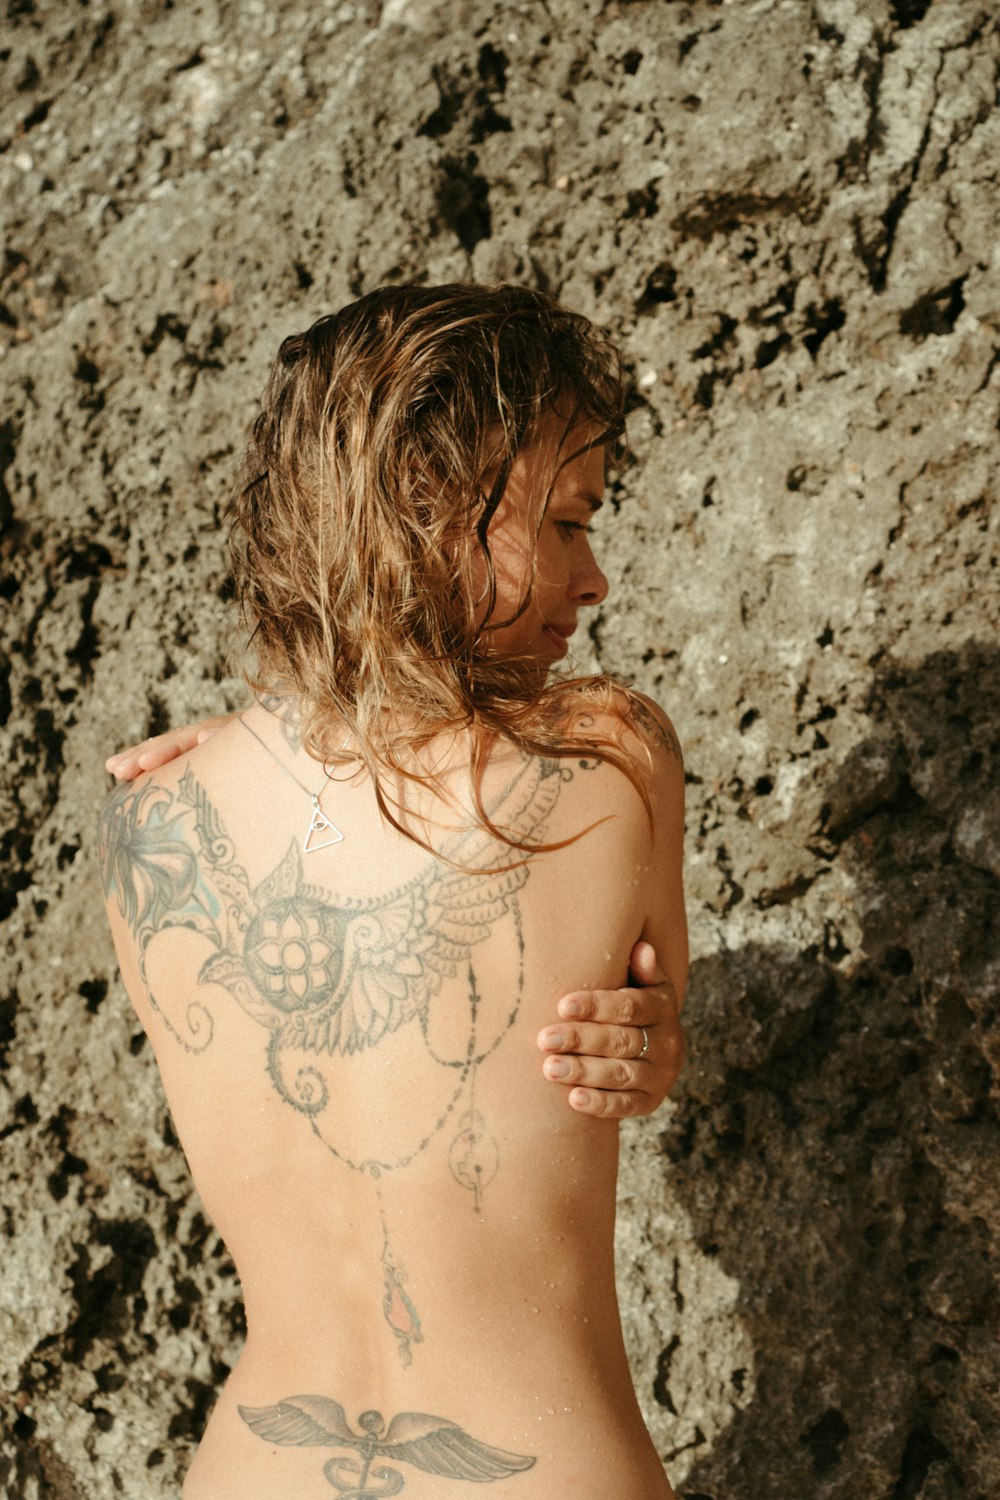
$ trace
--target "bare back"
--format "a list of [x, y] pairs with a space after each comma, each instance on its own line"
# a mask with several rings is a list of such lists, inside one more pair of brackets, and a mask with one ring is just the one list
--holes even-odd
[[[640, 797], [620, 771], [588, 762], [551, 762], [510, 753], [491, 760], [483, 796], [496, 821], [533, 840], [560, 841], [603, 819], [569, 846], [523, 861], [475, 827], [437, 827], [431, 838], [446, 863], [383, 823], [367, 779], [329, 783], [321, 802], [333, 828], [315, 827], [309, 853], [301, 849], [312, 809], [303, 787], [323, 782], [317, 763], [283, 741], [272, 716], [256, 706], [247, 718], [268, 749], [236, 723], [188, 756], [114, 797], [101, 822], [109, 909], [126, 986], [152, 1042], [178, 1131], [203, 1200], [236, 1260], [247, 1307], [248, 1344], [219, 1401], [184, 1488], [185, 1500], [260, 1500], [404, 1493], [416, 1500], [452, 1500], [477, 1482], [509, 1500], [618, 1495], [662, 1500], [671, 1493], [634, 1402], [618, 1321], [612, 1258], [617, 1126], [574, 1113], [541, 1073], [534, 1038], [564, 991], [624, 983], [630, 946], [642, 934], [668, 949], [680, 899], [663, 888], [671, 854], [658, 853]], [[650, 787], [670, 802], [671, 758], [662, 755]]]

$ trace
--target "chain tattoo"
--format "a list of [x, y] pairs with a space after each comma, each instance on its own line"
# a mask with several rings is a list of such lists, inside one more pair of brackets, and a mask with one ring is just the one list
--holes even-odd
[[[414, 878], [378, 898], [332, 898], [305, 880], [297, 842], [266, 878], [253, 886], [205, 789], [188, 767], [175, 790], [149, 783], [119, 787], [100, 816], [99, 847], [105, 894], [115, 901], [135, 941], [139, 971], [150, 1003], [178, 1043], [190, 1053], [202, 1053], [213, 1040], [213, 1016], [198, 997], [189, 1001], [180, 1021], [161, 1006], [146, 966], [151, 943], [160, 932], [181, 926], [200, 933], [213, 950], [200, 967], [199, 984], [221, 985], [263, 1032], [263, 1057], [272, 1087], [340, 1164], [372, 1180], [381, 1222], [382, 1312], [405, 1365], [424, 1334], [403, 1263], [391, 1243], [383, 1194], [386, 1177], [408, 1167], [452, 1121], [456, 1130], [447, 1155], [452, 1179], [470, 1194], [475, 1213], [499, 1165], [499, 1151], [476, 1104], [476, 1073], [513, 1027], [522, 1000], [524, 947], [517, 895], [529, 876], [530, 860], [511, 865], [490, 833], [479, 825], [454, 833], [440, 852], [450, 864], [430, 858]], [[389, 1157], [353, 1157], [323, 1128], [330, 1092], [320, 1064], [324, 1058], [348, 1060], [415, 1022], [429, 1058], [454, 1077], [443, 1105], [419, 1126], [408, 1147]], [[525, 757], [490, 816], [529, 844], [544, 841], [546, 820], [571, 769], [564, 762]], [[492, 1036], [480, 1037], [480, 1001], [471, 953], [505, 916], [512, 920], [518, 958], [511, 1008]], [[432, 1002], [444, 983], [465, 970], [468, 985], [467, 1036], [459, 1056], [442, 1058], [430, 1043], [429, 1024]]]

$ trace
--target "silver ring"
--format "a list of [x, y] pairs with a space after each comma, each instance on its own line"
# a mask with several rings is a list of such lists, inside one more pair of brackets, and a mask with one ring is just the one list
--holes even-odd
[[649, 1040], [647, 1032], [644, 1027], [640, 1026], [638, 1028], [642, 1034], [643, 1040], [643, 1045], [641, 1050], [636, 1056], [636, 1060], [640, 1060], [646, 1056], [649, 1050]]

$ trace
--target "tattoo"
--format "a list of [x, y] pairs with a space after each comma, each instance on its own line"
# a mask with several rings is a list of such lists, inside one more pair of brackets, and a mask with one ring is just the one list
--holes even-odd
[[[469, 1107], [459, 1119], [457, 1132], [452, 1141], [449, 1156], [449, 1168], [455, 1181], [473, 1194], [473, 1209], [477, 1215], [481, 1212], [482, 1192], [495, 1176], [499, 1162], [499, 1153], [496, 1140], [487, 1133], [484, 1119], [475, 1106], [476, 1069], [473, 1069], [470, 1085]], [[476, 989], [474, 971], [470, 962], [469, 969], [469, 992], [471, 1022], [474, 1034], [478, 1006], [480, 999]], [[523, 959], [523, 943], [518, 925], [519, 954]]]
[[629, 706], [629, 716], [657, 746], [673, 757], [683, 766], [683, 752], [677, 736], [669, 722], [665, 726], [641, 699], [633, 698]]
[[[180, 926], [197, 930], [214, 950], [200, 967], [198, 982], [222, 986], [265, 1035], [263, 1053], [271, 1086], [341, 1165], [372, 1180], [382, 1228], [383, 1315], [405, 1365], [423, 1336], [419, 1314], [406, 1285], [406, 1271], [390, 1240], [383, 1194], [385, 1177], [408, 1167], [441, 1133], [450, 1119], [458, 1121], [448, 1154], [449, 1171], [480, 1212], [483, 1192], [499, 1168], [499, 1150], [476, 1106], [476, 1074], [514, 1025], [522, 1002], [524, 946], [517, 894], [528, 878], [530, 861], [499, 867], [496, 840], [479, 825], [453, 835], [442, 852], [449, 864], [430, 859], [416, 876], [382, 898], [333, 900], [303, 879], [302, 856], [296, 841], [269, 875], [253, 886], [212, 803], [189, 768], [174, 791], [151, 785], [121, 787], [108, 802], [100, 820], [99, 845], [105, 894], [115, 900], [137, 946], [139, 971], [151, 1004], [176, 1039], [190, 1052], [202, 1052], [213, 1040], [212, 1018], [203, 1002], [192, 999], [179, 1026], [160, 1004], [146, 968], [150, 944], [160, 932]], [[327, 1075], [403, 1026], [416, 1022], [427, 1057], [451, 1079], [442, 1105], [414, 1126], [410, 1141], [393, 1156], [354, 1158], [323, 1120], [332, 1094]], [[546, 822], [570, 768], [553, 761], [526, 758], [490, 813], [493, 820], [531, 842], [544, 842]], [[519, 963], [509, 1012], [484, 1038], [472, 951], [504, 919], [512, 922]], [[467, 966], [467, 1036], [456, 1056], [441, 1056], [431, 1043], [429, 1011], [444, 981], [455, 977]]]
[[384, 1213], [382, 1217], [383, 1241], [381, 1260], [383, 1271], [383, 1289], [382, 1311], [384, 1320], [396, 1338], [402, 1362], [406, 1367], [412, 1363], [412, 1344], [423, 1342], [421, 1319], [404, 1285], [407, 1279], [407, 1272], [396, 1256], [390, 1244]]
[[[593, 715], [587, 714], [578, 717], [574, 727], [577, 731], [581, 730], [588, 734], [595, 729], [595, 720]], [[576, 763], [578, 768], [582, 770], [590, 770], [599, 769], [603, 763], [599, 757], [579, 758]], [[572, 771], [566, 767], [565, 781], [571, 779]]]
[[262, 707], [274, 716], [277, 720], [286, 743], [294, 752], [301, 748], [302, 739], [301, 732], [301, 712], [298, 698], [281, 696], [276, 694], [262, 694], [258, 700]]
[[[208, 887], [186, 831], [184, 812], [171, 812], [174, 800], [170, 793], [148, 785], [135, 788], [124, 782], [112, 795], [101, 814], [98, 830], [98, 850], [105, 895], [116, 895], [117, 904], [136, 941], [140, 974], [149, 991], [146, 969], [147, 948], [154, 935], [166, 926], [185, 926], [201, 932], [214, 941], [222, 911], [215, 892]], [[212, 1019], [205, 1006], [195, 999], [186, 1008], [186, 1033], [181, 1033], [165, 1014], [163, 1019], [177, 1040], [189, 1051], [202, 1051], [212, 1039]], [[224, 841], [219, 830], [215, 850], [221, 850]]]
[[532, 1468], [537, 1460], [495, 1448], [469, 1435], [452, 1420], [417, 1412], [403, 1412], [393, 1418], [387, 1429], [381, 1412], [371, 1410], [360, 1413], [357, 1433], [347, 1423], [343, 1407], [333, 1399], [312, 1395], [293, 1396], [269, 1407], [238, 1406], [240, 1416], [256, 1435], [272, 1444], [298, 1446], [344, 1447], [356, 1450], [360, 1458], [334, 1457], [322, 1466], [328, 1484], [350, 1500], [374, 1500], [402, 1492], [407, 1480], [401, 1472], [384, 1464], [371, 1467], [378, 1458], [411, 1465], [426, 1472], [453, 1479], [481, 1483], [507, 1478]]
[[457, 1133], [452, 1143], [449, 1159], [450, 1172], [459, 1184], [473, 1193], [473, 1208], [478, 1215], [481, 1211], [482, 1193], [495, 1176], [499, 1162], [499, 1153], [496, 1140], [487, 1133], [483, 1116], [474, 1108], [467, 1111], [461, 1116]]

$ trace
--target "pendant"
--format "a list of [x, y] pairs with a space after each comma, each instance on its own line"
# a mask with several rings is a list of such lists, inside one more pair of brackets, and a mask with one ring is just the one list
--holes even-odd
[[[345, 835], [334, 825], [321, 808], [318, 794], [311, 794], [313, 808], [311, 819], [303, 844], [303, 853], [314, 852], [320, 849], [334, 845], [344, 840]], [[320, 841], [321, 836], [329, 832], [331, 836]]]

